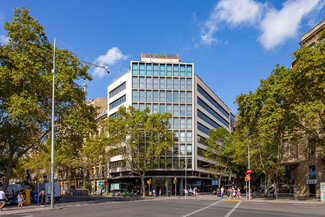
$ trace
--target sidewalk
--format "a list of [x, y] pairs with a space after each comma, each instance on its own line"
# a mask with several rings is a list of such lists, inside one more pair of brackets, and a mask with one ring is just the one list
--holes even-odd
[[[0, 216], [10, 215], [17, 214], [29, 213], [40, 212], [45, 211], [52, 210], [49, 205], [45, 207], [41, 207], [40, 205], [27, 205], [23, 207], [23, 209], [18, 208], [16, 205], [12, 206], [5, 206], [3, 209], [3, 211], [0, 211]], [[59, 207], [55, 207], [54, 209], [62, 209]]]

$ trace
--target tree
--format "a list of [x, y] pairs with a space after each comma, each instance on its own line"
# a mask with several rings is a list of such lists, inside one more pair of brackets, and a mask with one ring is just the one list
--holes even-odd
[[148, 170], [153, 168], [153, 165], [157, 165], [159, 157], [167, 152], [174, 144], [173, 132], [169, 131], [170, 125], [168, 119], [172, 115], [169, 113], [162, 113], [150, 114], [150, 109], [148, 108], [142, 111], [137, 110], [130, 106], [127, 110], [125, 107], [120, 107], [118, 111], [119, 116], [116, 118], [109, 117], [103, 124], [103, 135], [110, 135], [106, 138], [98, 137], [102, 141], [94, 143], [92, 140], [93, 148], [97, 147], [102, 151], [105, 147], [109, 156], [116, 155], [121, 155], [134, 174], [140, 176], [142, 188], [142, 195], [145, 196], [145, 188], [144, 177]]
[[[51, 72], [53, 64], [52, 58], [53, 52], [53, 47], [46, 37], [43, 26], [29, 14], [29, 11], [24, 7], [14, 9], [14, 17], [10, 23], [6, 22], [4, 28], [8, 33], [9, 44], [0, 44], [0, 153], [0, 158], [2, 169], [6, 171], [4, 183], [4, 188], [6, 189], [14, 167], [21, 159], [32, 155], [33, 152], [43, 146], [46, 141], [50, 139], [51, 124], [52, 88], [52, 74]], [[84, 134], [86, 130], [94, 128], [95, 109], [85, 103], [85, 94], [76, 80], [90, 80], [91, 76], [87, 72], [88, 66], [82, 66], [75, 55], [65, 49], [61, 50], [57, 49], [55, 87], [55, 94], [56, 146], [61, 155], [62, 153], [67, 154], [63, 160], [68, 160], [74, 153], [70, 155], [68, 150], [74, 150], [75, 145], [80, 146]]]

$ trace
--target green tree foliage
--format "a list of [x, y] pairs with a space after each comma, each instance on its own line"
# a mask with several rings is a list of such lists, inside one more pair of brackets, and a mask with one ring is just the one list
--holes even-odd
[[124, 107], [120, 107], [118, 111], [120, 115], [116, 118], [109, 117], [107, 120], [102, 123], [102, 135], [96, 136], [88, 142], [87, 141], [85, 151], [91, 158], [96, 156], [90, 153], [97, 150], [106, 150], [105, 152], [108, 156], [121, 155], [134, 174], [140, 176], [141, 180], [143, 197], [145, 194], [145, 188], [144, 177], [147, 171], [157, 165], [159, 157], [167, 152], [174, 145], [173, 134], [169, 129], [170, 125], [167, 119], [171, 117], [170, 113], [159, 114], [150, 114], [149, 107], [142, 111], [130, 107], [127, 109]]
[[[53, 47], [46, 37], [43, 26], [31, 16], [25, 7], [14, 9], [14, 17], [10, 23], [6, 22], [4, 27], [10, 40], [8, 44], [0, 44], [0, 158], [2, 169], [6, 171], [4, 186], [6, 188], [12, 173], [12, 170], [21, 159], [33, 155], [32, 153], [40, 148], [47, 150], [43, 147], [50, 138], [51, 124], [52, 83]], [[90, 76], [87, 72], [88, 66], [82, 66], [75, 55], [65, 49], [57, 49], [55, 87], [55, 97], [56, 143], [58, 162], [68, 164], [71, 159], [81, 148], [84, 133], [90, 129], [95, 129], [94, 119], [95, 115], [95, 109], [85, 104], [85, 94], [76, 80], [91, 80]], [[44, 162], [43, 167], [49, 166], [49, 162]]]

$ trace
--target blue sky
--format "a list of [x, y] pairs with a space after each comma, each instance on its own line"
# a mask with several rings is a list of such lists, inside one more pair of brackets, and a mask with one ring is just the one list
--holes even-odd
[[106, 89], [108, 85], [129, 70], [130, 60], [140, 60], [141, 53], [154, 53], [179, 54], [181, 62], [195, 62], [195, 71], [212, 90], [236, 113], [238, 108], [233, 103], [237, 95], [256, 89], [261, 79], [265, 79], [277, 63], [289, 67], [292, 60], [291, 53], [299, 48], [300, 37], [325, 18], [325, 0], [276, 0], [272, 1], [256, 0], [231, 0], [207, 1], [174, 0], [154, 1], [144, 0], [106, 1], [64, 0], [48, 1], [40, 0], [26, 1], [0, 0], [0, 43], [6, 43], [7, 39], [2, 24], [13, 17], [13, 9], [24, 5], [30, 10], [30, 14], [42, 24], [50, 41], [57, 37], [59, 48], [67, 48], [76, 52], [81, 60], [108, 65], [111, 72], [109, 76], [98, 69], [92, 67], [90, 71], [94, 79], [88, 83], [88, 98], [107, 97]]

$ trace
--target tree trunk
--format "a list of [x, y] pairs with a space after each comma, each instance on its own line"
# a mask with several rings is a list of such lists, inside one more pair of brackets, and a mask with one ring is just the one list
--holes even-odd
[[268, 178], [266, 188], [264, 190], [264, 196], [266, 197], [267, 196], [269, 191], [269, 187], [271, 183], [271, 176], [269, 175], [266, 177]]
[[145, 190], [145, 186], [144, 175], [142, 172], [141, 177], [141, 184], [142, 192], [142, 196], [145, 197], [145, 192], [146, 194]]
[[6, 166], [6, 172], [4, 181], [3, 185], [3, 189], [5, 193], [7, 189], [7, 188], [9, 184], [10, 178], [12, 174], [12, 170], [14, 166], [15, 162], [15, 160], [11, 157], [13, 156], [9, 156], [7, 168]]

